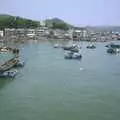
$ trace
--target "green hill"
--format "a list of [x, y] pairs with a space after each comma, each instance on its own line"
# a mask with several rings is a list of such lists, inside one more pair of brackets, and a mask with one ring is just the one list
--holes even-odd
[[47, 19], [45, 20], [46, 26], [51, 28], [55, 29], [59, 28], [57, 29], [62, 29], [67, 30], [68, 28], [72, 28], [73, 26], [69, 24], [58, 18], [53, 18], [51, 19]]
[[[15, 16], [4, 14], [0, 14], [0, 29], [9, 28], [35, 28], [40, 26], [40, 22], [38, 21], [28, 19], [17, 16]], [[45, 22], [46, 26], [53, 29], [61, 29], [66, 30], [73, 27], [73, 26], [69, 24], [58, 18], [53, 18], [51, 19], [46, 19]]]
[[40, 26], [39, 22], [37, 21], [32, 20], [24, 18], [17, 16], [13, 16], [5, 14], [1, 14], [0, 17], [0, 29], [9, 28], [34, 28]]

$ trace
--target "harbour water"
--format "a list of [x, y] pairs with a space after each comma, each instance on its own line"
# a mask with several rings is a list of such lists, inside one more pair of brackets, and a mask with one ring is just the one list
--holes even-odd
[[60, 49], [56, 49], [48, 42], [41, 42], [43, 43], [31, 44], [27, 44], [21, 45], [21, 54], [22, 58], [25, 62], [24, 68], [20, 68], [19, 73], [15, 78], [0, 78], [0, 120], [119, 120], [120, 118], [120, 58], [120, 54], [116, 55], [111, 55], [107, 54], [105, 46], [108, 43], [96, 43], [96, 49], [86, 49], [86, 46], [90, 43], [81, 43], [82, 47], [81, 52], [83, 56], [82, 61], [72, 60], [64, 60], [64, 51]]

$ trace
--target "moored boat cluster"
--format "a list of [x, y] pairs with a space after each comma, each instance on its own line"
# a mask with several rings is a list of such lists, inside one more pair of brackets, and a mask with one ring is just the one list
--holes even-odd
[[[64, 58], [67, 59], [73, 59], [80, 60], [82, 57], [81, 51], [82, 47], [81, 48], [80, 43], [75, 43], [77, 44], [67, 45], [55, 44], [53, 45], [55, 49], [56, 48], [61, 48], [65, 51], [64, 54]], [[107, 48], [106, 52], [110, 54], [115, 54], [120, 53], [120, 45], [119, 44], [110, 43], [104, 47], [108, 47]], [[88, 49], [96, 49], [96, 45], [91, 43], [92, 44], [90, 44], [87, 46], [85, 47]]]
[[4, 62], [1, 66], [0, 64], [0, 77], [12, 77], [16, 76], [16, 75], [18, 72], [17, 68], [19, 67], [23, 67], [24, 66], [24, 62], [21, 62], [19, 56], [19, 49], [7, 47], [1, 47], [0, 49], [0, 53], [3, 54], [5, 54], [7, 51], [7, 53], [12, 52], [13, 54], [13, 58], [8, 60], [9, 61]]
[[120, 45], [112, 43], [109, 44], [105, 46], [109, 49], [107, 49], [107, 53], [114, 54], [120, 53]]
[[[81, 47], [80, 43], [77, 43], [73, 44], [70, 45], [68, 43], [68, 45], [54, 44], [53, 47], [56, 48], [61, 48], [65, 51], [64, 54], [64, 58], [67, 59], [73, 59], [80, 60], [82, 57], [81, 51], [82, 47]], [[91, 44], [85, 47], [88, 49], [94, 49], [97, 47], [93, 44]]]

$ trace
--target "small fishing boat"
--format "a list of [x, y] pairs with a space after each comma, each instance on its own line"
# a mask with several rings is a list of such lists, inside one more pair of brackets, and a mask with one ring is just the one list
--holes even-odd
[[18, 72], [15, 68], [14, 70], [4, 71], [6, 72], [0, 72], [0, 77], [15, 77]]
[[96, 47], [96, 46], [92, 44], [90, 45], [89, 45], [85, 48], [91, 49], [95, 49]]
[[113, 48], [119, 48], [120, 50], [120, 45], [112, 43], [109, 44], [104, 47]]
[[110, 48], [111, 48], [112, 45], [114, 45], [114, 43], [110, 43], [106, 45], [105, 46], [105, 47]]
[[0, 53], [5, 53], [12, 52], [14, 54], [19, 54], [19, 49], [15, 48], [12, 48], [4, 46], [5, 47], [0, 47]]
[[62, 46], [63, 49], [67, 51], [75, 52], [79, 52], [79, 49], [81, 49], [81, 47], [75, 44], [74, 44], [70, 46]]
[[114, 54], [120, 53], [120, 49], [118, 48], [109, 48], [108, 50], [107, 48], [107, 53]]
[[75, 59], [81, 59], [82, 57], [83, 56], [79, 53], [73, 53], [72, 58]]
[[120, 40], [120, 36], [116, 39], [119, 40]]
[[60, 44], [54, 44], [53, 47], [56, 48], [60, 48]]
[[66, 53], [65, 51], [64, 58], [67, 59], [81, 59], [82, 57], [83, 56], [79, 53], [68, 51]]
[[73, 48], [69, 50], [72, 52], [77, 52], [78, 54], [79, 50], [78, 48]]
[[75, 47], [71, 46], [65, 45], [67, 46], [63, 46], [61, 47], [65, 50], [69, 50]]
[[25, 63], [24, 61], [20, 61], [14, 66], [17, 67], [24, 67]]
[[69, 51], [67, 51], [66, 53], [65, 51], [64, 58], [67, 59], [72, 59], [73, 52]]
[[6, 48], [8, 47], [1, 47], [0, 50], [1, 53], [6, 52], [10, 51]]

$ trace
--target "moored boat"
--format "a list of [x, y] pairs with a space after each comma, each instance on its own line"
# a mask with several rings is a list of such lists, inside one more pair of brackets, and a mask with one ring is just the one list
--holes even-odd
[[65, 50], [69, 50], [73, 48], [73, 46], [63, 46], [61, 47]]
[[90, 45], [89, 45], [85, 48], [91, 49], [95, 49], [96, 47], [96, 46], [92, 44]]
[[62, 46], [63, 49], [67, 51], [75, 52], [79, 52], [79, 51], [81, 48], [79, 45], [75, 44], [68, 46]]
[[72, 52], [77, 52], [78, 54], [79, 50], [78, 48], [73, 48], [69, 50]]
[[75, 59], [81, 59], [82, 57], [83, 56], [79, 53], [73, 53], [72, 58]]
[[14, 66], [17, 67], [24, 67], [25, 63], [24, 61], [20, 61]]
[[118, 48], [108, 48], [107, 51], [107, 53], [114, 54], [120, 53], [120, 49]]
[[0, 67], [0, 72], [3, 72], [9, 70], [17, 64], [19, 63], [19, 59], [16, 57], [13, 58], [6, 62], [2, 65]]
[[118, 44], [111, 43], [105, 46], [106, 47], [115, 49], [113, 48], [117, 48], [120, 49], [120, 45]]
[[5, 72], [0, 72], [0, 77], [15, 77], [17, 74], [18, 72], [15, 68], [14, 70], [4, 71]]
[[80, 53], [68, 51], [66, 53], [65, 51], [64, 58], [67, 59], [81, 59], [82, 57], [82, 55]]
[[60, 48], [60, 44], [54, 44], [53, 47], [56, 48]]
[[64, 58], [67, 59], [72, 59], [73, 52], [69, 51], [68, 51], [64, 53]]

